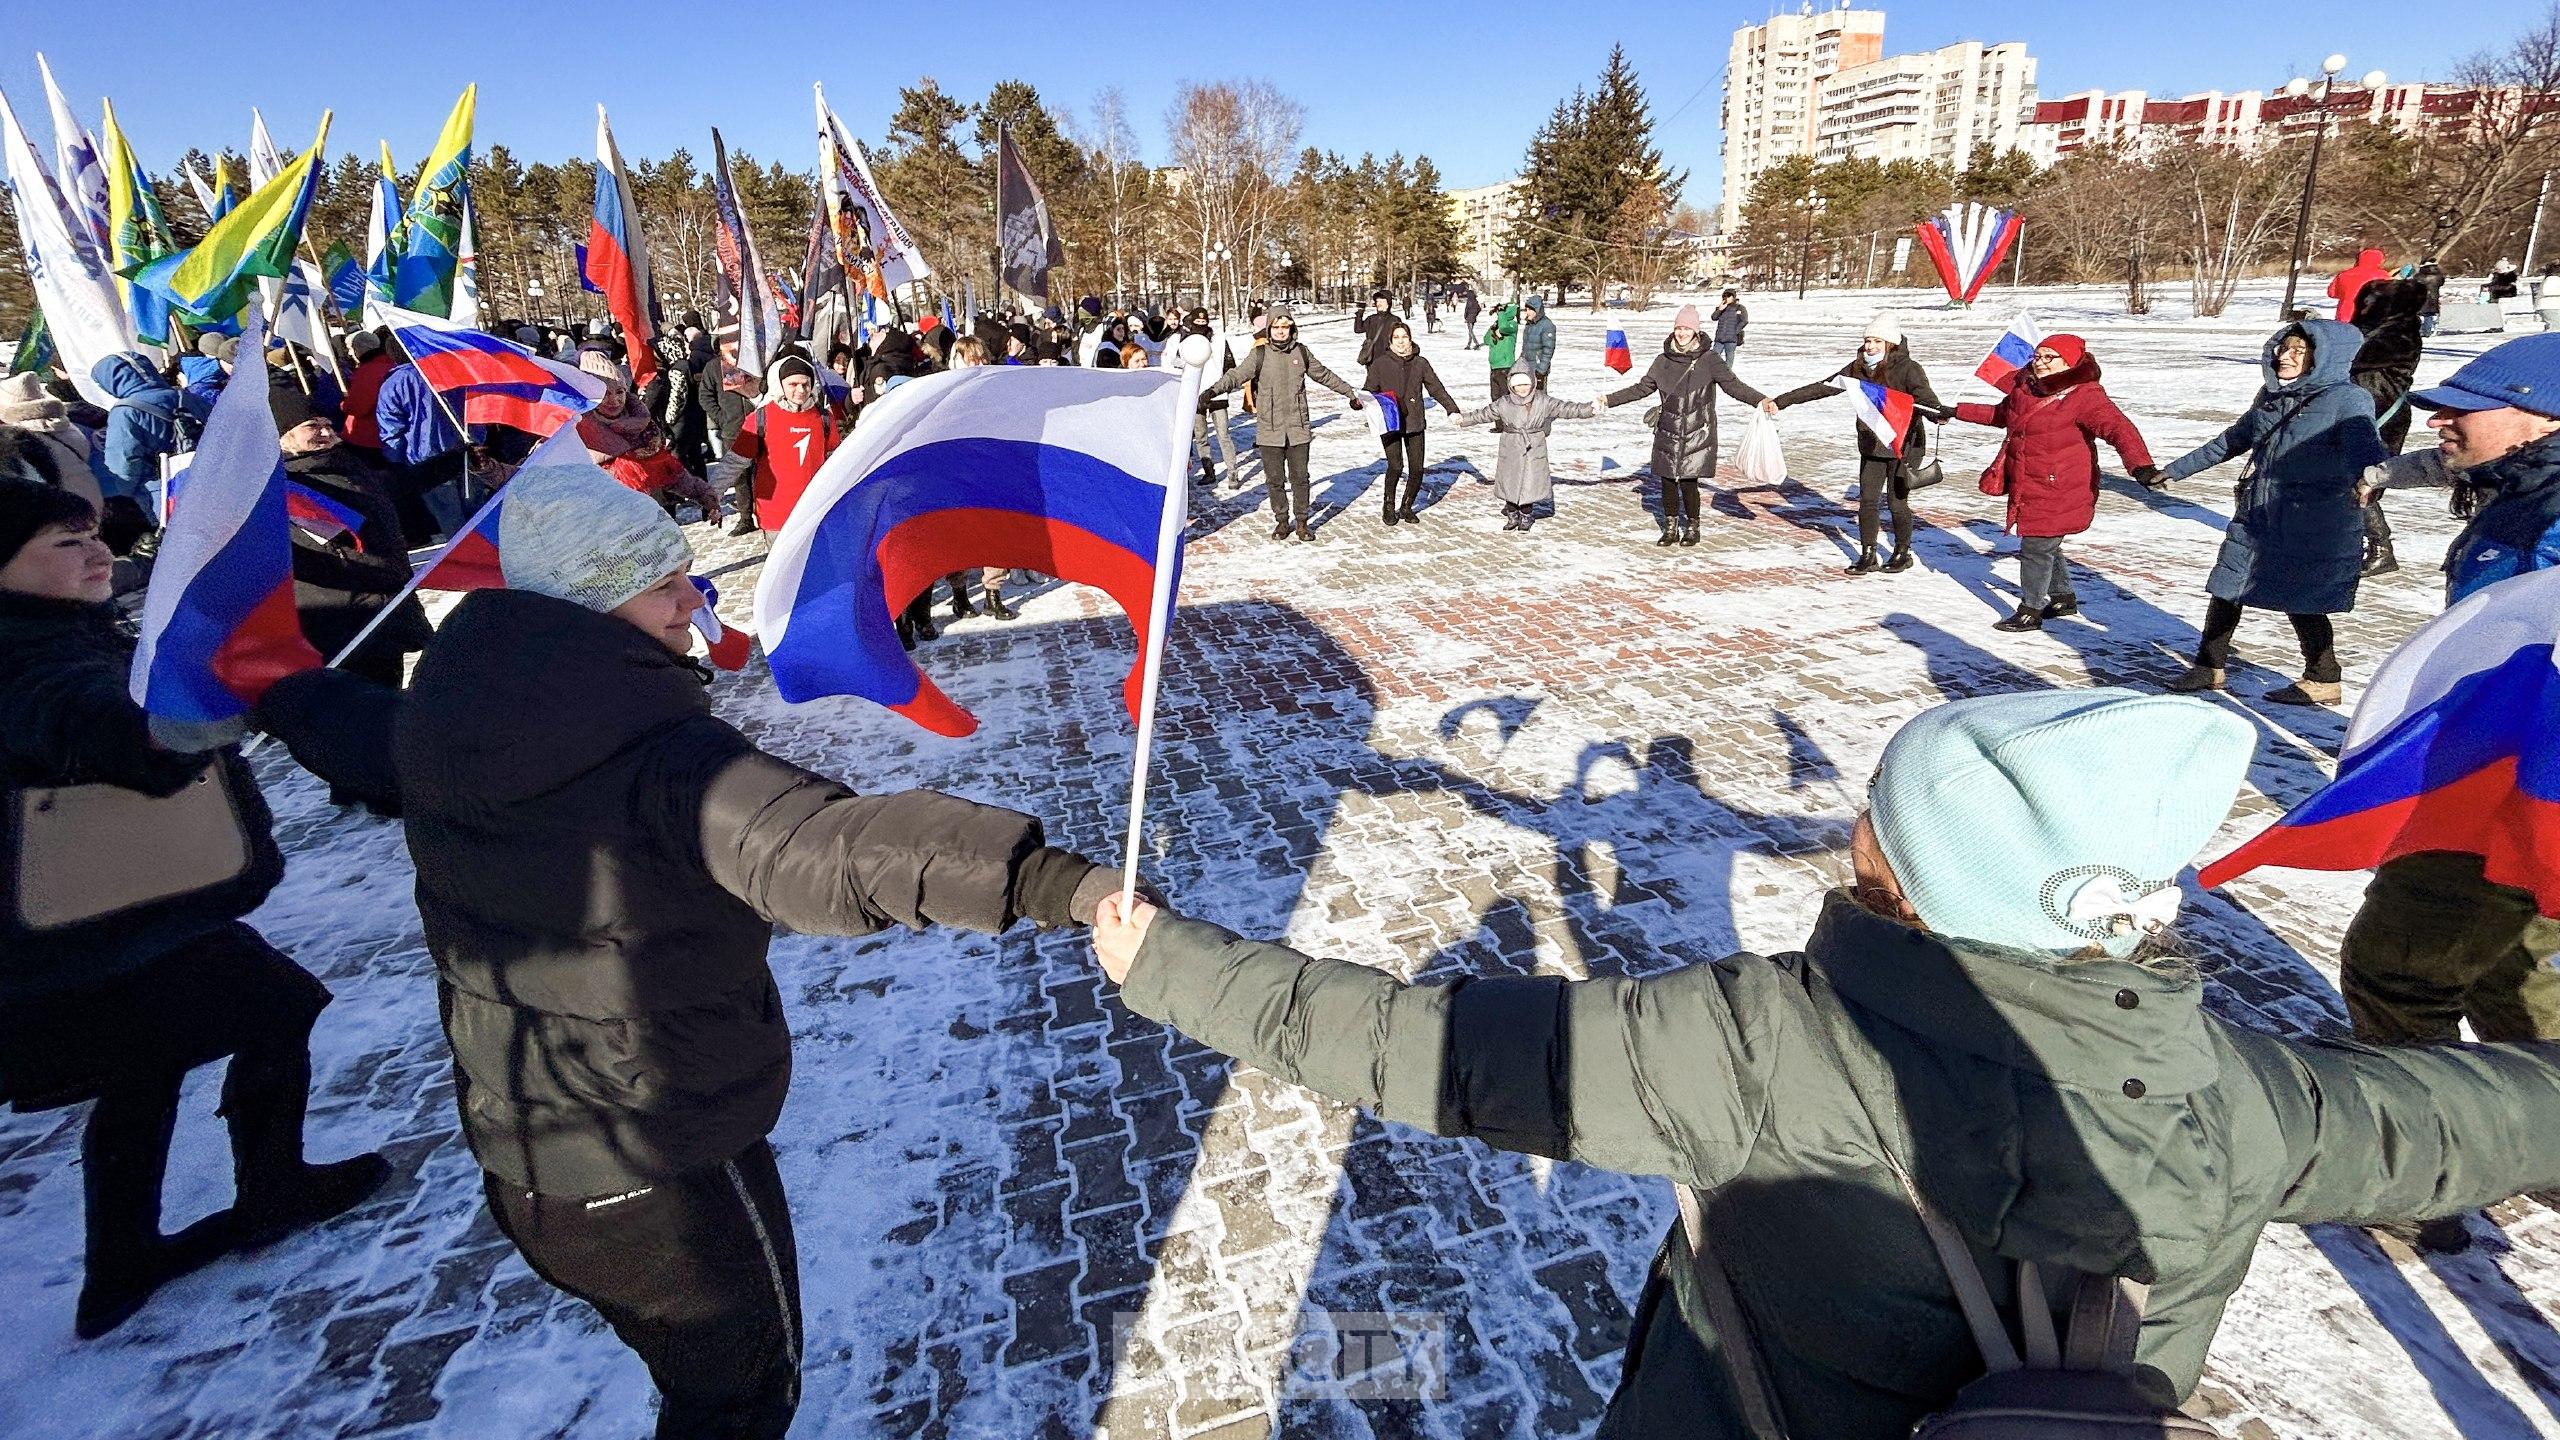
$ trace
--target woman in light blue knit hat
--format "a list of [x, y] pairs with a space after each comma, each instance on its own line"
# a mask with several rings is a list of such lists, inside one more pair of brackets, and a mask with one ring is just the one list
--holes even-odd
[[2084, 1294], [2121, 1322], [2148, 1306], [2115, 1380], [2074, 1381], [2074, 1400], [2156, 1410], [2192, 1393], [2223, 1311], [2268, 1223], [2412, 1218], [2448, 1213], [2560, 1180], [2560, 1043], [2379, 1050], [2256, 1034], [2209, 1014], [2191, 966], [2158, 962], [2189, 864], [2221, 827], [2255, 746], [2250, 725], [2199, 700], [2097, 688], [1959, 700], [1920, 714], [1889, 742], [1852, 840], [1854, 883], [1830, 894], [1801, 952], [1727, 959], [1638, 977], [1501, 976], [1407, 985], [1385, 971], [1240, 938], [1216, 926], [1105, 898], [1095, 928], [1100, 961], [1132, 1009], [1285, 1079], [1435, 1133], [1679, 1182], [1685, 1204], [1647, 1281], [1602, 1436], [1791, 1435], [1806, 1440], [1904, 1440], [1923, 1416], [1992, 1399], [1991, 1354], [2022, 1348], [2020, 1295], [2050, 1311]]

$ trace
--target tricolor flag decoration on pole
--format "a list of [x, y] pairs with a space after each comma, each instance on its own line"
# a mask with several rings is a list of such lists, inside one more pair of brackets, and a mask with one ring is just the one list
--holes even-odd
[[349, 537], [357, 550], [362, 552], [361, 529], [365, 519], [360, 512], [301, 483], [287, 479], [285, 492], [286, 514], [293, 527], [326, 543], [343, 536]]
[[1996, 387], [2002, 387], [2010, 377], [2027, 368], [2043, 338], [2043, 332], [2031, 315], [2022, 312], [2009, 326], [1976, 369], [1977, 377]]
[[2021, 216], [2014, 212], [1969, 202], [1915, 225], [1915, 233], [1932, 261], [1950, 297], [1961, 304], [1971, 304], [2016, 239], [2023, 223]]
[[726, 625], [717, 614], [719, 592], [709, 579], [699, 575], [689, 577], [702, 596], [702, 603], [692, 617], [693, 628], [704, 639], [707, 660], [718, 669], [735, 672], [743, 668], [751, 655], [753, 637], [747, 631]]
[[1914, 418], [1915, 402], [1911, 395], [1870, 381], [1853, 381], [1849, 393], [1861, 424], [1894, 454], [1898, 455]]
[[1201, 371], [1186, 365], [1165, 369], [981, 367], [928, 376], [893, 389], [819, 471], [774, 542], [757, 588], [756, 621], [779, 692], [793, 702], [840, 694], [868, 698], [943, 736], [968, 736], [978, 723], [920, 671], [897, 640], [895, 615], [938, 577], [974, 566], [1026, 568], [1106, 590], [1138, 629], [1140, 660], [1126, 679], [1126, 698], [1144, 739], [1152, 719], [1152, 681], [1181, 556], [1189, 442]]
[[634, 195], [613, 140], [604, 106], [599, 105], [593, 216], [582, 271], [583, 278], [604, 295], [607, 308], [623, 330], [635, 389], [646, 384], [656, 372], [651, 281]]
[[2497, 583], [2465, 599], [2411, 636], [2377, 671], [2350, 723], [2335, 778], [2267, 830], [2200, 871], [2199, 883], [2215, 887], [2261, 866], [2337, 871], [2363, 870], [2407, 854], [2438, 850], [2483, 856], [2486, 880], [2530, 891], [2544, 916], [2560, 917], [2560, 657], [2560, 570], [2542, 570]]
[[1395, 393], [1391, 391], [1367, 392], [1372, 403], [1364, 408], [1373, 434], [1382, 438], [1390, 434], [1399, 433], [1403, 430], [1400, 404]]
[[130, 681], [132, 697], [151, 717], [183, 726], [217, 725], [244, 715], [276, 679], [322, 664], [300, 629], [292, 584], [287, 479], [270, 405], [262, 319], [253, 310], [246, 319], [234, 375], [217, 400], [184, 478], [182, 496], [172, 503], [146, 600]]
[[1606, 331], [1604, 346], [1604, 364], [1622, 375], [1631, 369], [1632, 359], [1630, 348], [1623, 328], [1612, 327]]
[[460, 422], [465, 425], [500, 424], [546, 438], [568, 427], [602, 398], [605, 384], [597, 377], [544, 358], [513, 342], [419, 313], [390, 308], [381, 313], [429, 386], [439, 392], [462, 392]]

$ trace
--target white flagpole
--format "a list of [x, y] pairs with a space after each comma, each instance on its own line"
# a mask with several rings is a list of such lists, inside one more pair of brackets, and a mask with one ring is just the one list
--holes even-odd
[[1134, 902], [1159, 688], [1178, 566], [1175, 562], [1188, 516], [1188, 490], [1194, 417], [1207, 364], [1181, 366], [1179, 402], [1173, 420], [1175, 432], [1159, 530], [1134, 749], [1129, 825], [1124, 850], [1123, 913]]

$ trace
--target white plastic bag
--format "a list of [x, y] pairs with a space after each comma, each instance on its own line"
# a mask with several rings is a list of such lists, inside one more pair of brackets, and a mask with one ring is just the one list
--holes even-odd
[[1750, 411], [1733, 462], [1735, 471], [1744, 482], [1756, 486], [1775, 486], [1783, 482], [1787, 475], [1786, 463], [1778, 427], [1774, 418], [1755, 408]]

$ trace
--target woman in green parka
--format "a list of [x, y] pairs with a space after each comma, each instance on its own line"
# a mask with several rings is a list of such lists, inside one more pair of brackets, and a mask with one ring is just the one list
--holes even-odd
[[[2255, 745], [2252, 726], [2223, 710], [2182, 698], [2100, 688], [1957, 700], [1915, 718], [1887, 746], [1851, 842], [1855, 884], [1829, 895], [1801, 952], [1728, 959], [1638, 978], [1493, 977], [1418, 985], [1111, 898], [1096, 928], [1097, 952], [1130, 1008], [1279, 1077], [1437, 1134], [1679, 1182], [1699, 1192], [1707, 1265], [1675, 1223], [1646, 1283], [1602, 1436], [1901, 1440], [1987, 1368], [1897, 1166], [1961, 1237], [2010, 1336], [2020, 1335], [2016, 1261], [2037, 1262], [2050, 1306], [2069, 1298], [2075, 1272], [2148, 1286], [2132, 1376], [2147, 1401], [2166, 1406], [2194, 1391], [2225, 1306], [2268, 1223], [2401, 1221], [2454, 1213], [2560, 1181], [2560, 1042], [2397, 1049], [2262, 1035], [2208, 1014], [2193, 970], [2158, 958], [2186, 866], [2224, 820]], [[1779, 1424], [1750, 1426], [1735, 1376], [1762, 1375]], [[1744, 1334], [1712, 1322], [1709, 1295], [1728, 1288]]]

